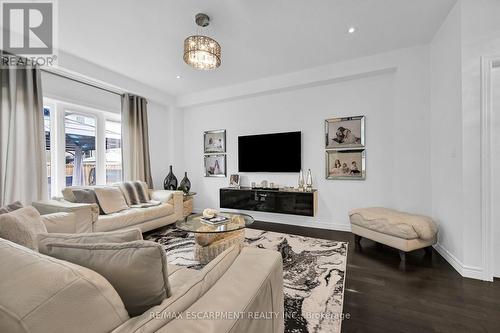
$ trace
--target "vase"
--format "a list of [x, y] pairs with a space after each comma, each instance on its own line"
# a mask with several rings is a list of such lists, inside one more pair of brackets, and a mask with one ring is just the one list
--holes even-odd
[[178, 189], [182, 191], [187, 194], [190, 191], [191, 187], [191, 183], [187, 176], [187, 172], [185, 172], [185, 176], [184, 177], [181, 181]]
[[177, 190], [178, 181], [174, 174], [173, 173], [172, 165], [169, 166], [170, 170], [164, 181], [164, 189], [167, 190]]
[[312, 191], [312, 187], [313, 183], [311, 171], [309, 168], [308, 171], [306, 181], [306, 190], [308, 191]]
[[300, 170], [299, 175], [298, 184], [298, 188], [299, 190], [303, 190], [304, 186], [304, 179], [303, 172], [304, 171]]

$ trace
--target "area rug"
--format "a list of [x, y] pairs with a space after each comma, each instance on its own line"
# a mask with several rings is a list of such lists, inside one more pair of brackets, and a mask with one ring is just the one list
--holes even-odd
[[[331, 333], [340, 332], [342, 320], [342, 312], [347, 251], [347, 243], [251, 229], [245, 229], [245, 244], [249, 246], [276, 250], [281, 252], [283, 258], [285, 306], [285, 333]], [[193, 259], [194, 238], [192, 234], [170, 227], [166, 227], [145, 235], [145, 239], [156, 241], [165, 247], [169, 263], [197, 269], [202, 269], [203, 265]]]

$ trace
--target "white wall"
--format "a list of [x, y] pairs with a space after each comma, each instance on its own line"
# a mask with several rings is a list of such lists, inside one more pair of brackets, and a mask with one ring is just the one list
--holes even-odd
[[[155, 188], [163, 188], [163, 180], [168, 171], [168, 166], [176, 155], [172, 149], [175, 135], [180, 138], [180, 132], [171, 131], [173, 121], [177, 121], [177, 127], [181, 127], [182, 121], [178, 119], [172, 119], [172, 113], [169, 105], [173, 104], [173, 98], [167, 94], [122, 75], [108, 70], [66, 53], [61, 52], [59, 61], [60, 71], [83, 80], [100, 84], [113, 89], [139, 94], [148, 100], [148, 114], [150, 142], [150, 151], [153, 181]], [[48, 73], [42, 72], [42, 85], [44, 96], [97, 109], [119, 113], [121, 112], [121, 101], [120, 96], [106, 91]]]
[[[442, 226], [441, 230], [439, 251], [464, 276], [478, 278], [487, 278], [485, 270], [485, 257], [483, 249], [487, 235], [483, 235], [484, 227], [481, 206], [481, 56], [500, 56], [500, 2], [496, 0], [459, 0], [431, 44], [431, 117], [433, 193], [433, 215], [439, 218]], [[440, 125], [445, 126], [444, 132]]]
[[45, 72], [42, 72], [42, 87], [44, 96], [62, 101], [97, 109], [116, 113], [120, 113], [121, 107], [121, 100], [119, 95], [107, 92], [94, 87]]
[[463, 233], [461, 204], [462, 200], [462, 139], [461, 96], [462, 92], [461, 77], [462, 66], [461, 59], [461, 7], [457, 4], [450, 13], [432, 41], [430, 46], [431, 60], [431, 145], [432, 199], [432, 216], [440, 225], [439, 242], [444, 251], [459, 261], [463, 261]]
[[[342, 80], [322, 80], [314, 84], [294, 86], [288, 82], [289, 87], [233, 98], [226, 96], [222, 100], [184, 108], [184, 160], [194, 191], [198, 192], [194, 208], [219, 207], [219, 189], [228, 185], [228, 178], [204, 178], [203, 173], [203, 134], [204, 130], [227, 129], [227, 146], [228, 174], [237, 173], [237, 136], [241, 135], [302, 130], [302, 169], [312, 169], [315, 185], [319, 192], [319, 204], [317, 217], [312, 218], [264, 213], [251, 213], [260, 220], [332, 229], [349, 230], [348, 211], [353, 208], [380, 205], [424, 213], [430, 213], [429, 119], [428, 52], [427, 47], [417, 47], [371, 58], [373, 67], [368, 66], [364, 75], [357, 74], [350, 77], [346, 72]], [[333, 181], [325, 179], [324, 119], [351, 115], [366, 115], [367, 132], [367, 181]], [[248, 173], [242, 175], [242, 183], [248, 185], [253, 181], [259, 182], [264, 179], [281, 185], [296, 186], [298, 174]], [[360, 59], [357, 67], [354, 61], [348, 65], [358, 69], [368, 64], [370, 59]], [[388, 71], [376, 72], [383, 62]], [[198, 103], [201, 97], [189, 96]], [[344, 64], [336, 64], [335, 69], [340, 69]]]
[[481, 71], [480, 65], [482, 56], [500, 56], [500, 0], [462, 0], [462, 97], [463, 163], [463, 191], [464, 251], [464, 265], [480, 268], [485, 264], [480, 244], [484, 241], [482, 235], [481, 196], [481, 187], [480, 176], [481, 162], [479, 134], [481, 130], [480, 124], [481, 120], [480, 112], [481, 106], [481, 81], [480, 77]]

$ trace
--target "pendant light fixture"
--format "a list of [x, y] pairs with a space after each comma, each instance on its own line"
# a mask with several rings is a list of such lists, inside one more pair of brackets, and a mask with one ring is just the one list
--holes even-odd
[[[185, 63], [196, 69], [203, 70], [211, 70], [217, 68], [221, 65], [221, 48], [219, 43], [215, 40], [209, 37], [199, 34], [187, 37], [184, 42], [184, 54], [183, 58]], [[195, 17], [196, 24], [201, 27], [208, 27], [210, 20], [209, 16], [203, 13], [199, 13]]]

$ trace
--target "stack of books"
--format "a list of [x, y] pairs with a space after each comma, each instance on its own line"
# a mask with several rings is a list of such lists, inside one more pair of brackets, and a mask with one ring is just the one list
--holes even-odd
[[218, 225], [226, 223], [229, 219], [228, 217], [220, 215], [219, 215], [212, 218], [208, 218], [202, 217], [200, 219], [201, 222], [211, 225]]

